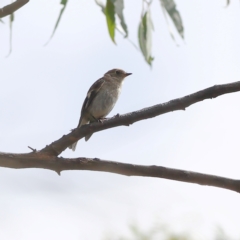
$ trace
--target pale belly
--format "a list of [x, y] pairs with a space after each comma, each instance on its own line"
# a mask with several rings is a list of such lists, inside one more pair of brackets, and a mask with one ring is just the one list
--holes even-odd
[[91, 105], [89, 108], [89, 112], [93, 117], [97, 119], [105, 117], [109, 114], [115, 105], [120, 94], [120, 90], [115, 90], [110, 91], [107, 91], [101, 92], [96, 96]]

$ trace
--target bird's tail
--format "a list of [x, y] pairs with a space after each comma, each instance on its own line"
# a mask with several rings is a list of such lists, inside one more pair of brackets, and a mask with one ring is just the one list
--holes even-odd
[[[90, 135], [85, 136], [85, 141], [88, 141], [93, 134], [88, 134]], [[94, 120], [90, 120], [89, 123], [93, 123], [97, 121], [96, 119], [92, 119]]]
[[[84, 119], [80, 119], [79, 123], [80, 124], [76, 127], [79, 128], [83, 125], [87, 124], [89, 122], [83, 118]], [[78, 141], [74, 143], [67, 148], [72, 149], [72, 151], [75, 151], [77, 144]], [[86, 136], [85, 139], [86, 141], [90, 138], [92, 134], [89, 136], [90, 135]], [[86, 140], [87, 136], [89, 138]]]
[[77, 144], [77, 142], [73, 143], [73, 144], [69, 146], [69, 149], [72, 149], [72, 151], [75, 151]]
[[93, 134], [88, 134], [90, 135], [85, 136], [85, 141], [88, 141], [92, 135]]

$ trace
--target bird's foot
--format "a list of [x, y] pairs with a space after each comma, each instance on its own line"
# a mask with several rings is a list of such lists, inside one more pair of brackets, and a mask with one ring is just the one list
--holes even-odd
[[98, 121], [96, 122], [104, 123], [102, 122], [108, 118], [100, 118], [96, 120]]

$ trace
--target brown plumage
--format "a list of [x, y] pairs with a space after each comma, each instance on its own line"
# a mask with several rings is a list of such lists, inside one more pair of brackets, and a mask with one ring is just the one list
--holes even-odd
[[[131, 75], [131, 73], [127, 73], [120, 69], [113, 69], [105, 73], [103, 77], [96, 81], [90, 88], [84, 101], [81, 112], [81, 116], [77, 127], [80, 128], [81, 126], [90, 122], [91, 123], [96, 121], [107, 116], [111, 111], [115, 105], [121, 92], [122, 83], [125, 77]], [[77, 141], [75, 143], [68, 147], [74, 151], [76, 149]], [[85, 136], [86, 142], [90, 138], [92, 134]]]

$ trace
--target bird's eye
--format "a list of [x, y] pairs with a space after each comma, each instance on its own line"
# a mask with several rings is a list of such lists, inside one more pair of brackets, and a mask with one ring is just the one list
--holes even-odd
[[118, 70], [117, 70], [114, 72], [118, 75], [120, 75], [122, 73]]

